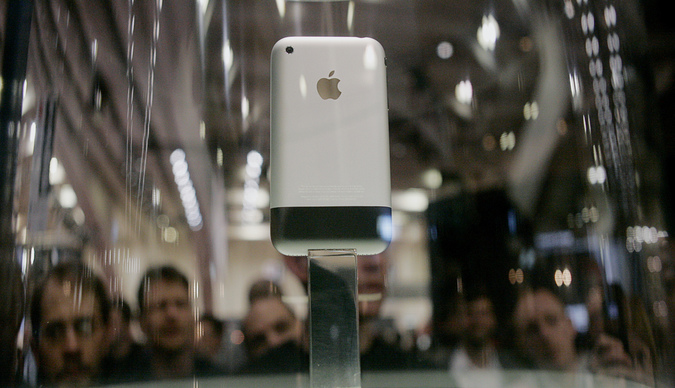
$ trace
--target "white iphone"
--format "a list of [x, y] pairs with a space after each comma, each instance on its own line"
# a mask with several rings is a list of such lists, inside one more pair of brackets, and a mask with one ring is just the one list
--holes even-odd
[[370, 255], [382, 252], [391, 241], [392, 225], [386, 69], [384, 50], [378, 42], [370, 38], [344, 37], [286, 37], [276, 43], [271, 53], [271, 149], [270, 176], [271, 238], [276, 249], [284, 255], [307, 255], [309, 249], [357, 249], [357, 254]]

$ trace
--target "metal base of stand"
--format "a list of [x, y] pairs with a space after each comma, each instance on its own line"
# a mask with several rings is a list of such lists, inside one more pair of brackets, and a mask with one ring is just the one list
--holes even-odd
[[343, 250], [310, 250], [308, 254], [309, 279], [310, 329], [310, 387], [361, 387], [358, 330], [357, 277], [356, 263], [357, 257], [355, 248]]

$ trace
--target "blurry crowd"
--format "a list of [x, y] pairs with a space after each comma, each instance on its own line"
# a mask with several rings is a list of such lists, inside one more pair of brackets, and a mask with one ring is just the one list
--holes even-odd
[[[91, 269], [80, 263], [65, 262], [53, 266], [33, 288], [30, 301], [30, 351], [25, 363], [29, 365], [19, 385], [84, 385], [217, 376], [274, 373], [305, 373], [309, 371], [309, 326], [288, 303], [281, 286], [270, 280], [259, 280], [250, 285], [247, 314], [237, 324], [242, 353], [223, 352], [234, 339], [232, 325], [208, 313], [196, 316], [188, 278], [176, 268], [169, 265], [150, 268], [142, 275], [133, 310], [127, 301], [110, 298], [102, 279]], [[425, 370], [444, 371], [461, 387], [496, 387], [508, 385], [503, 371], [537, 369], [556, 371], [600, 373], [653, 384], [655, 358], [653, 339], [644, 335], [646, 329], [634, 326], [640, 321], [639, 311], [631, 307], [631, 298], [625, 298], [622, 308], [633, 313], [628, 321], [634, 323], [617, 332], [595, 307], [605, 303], [590, 292], [587, 299], [588, 327], [580, 334], [556, 289], [542, 284], [529, 284], [518, 289], [507, 319], [496, 313], [495, 300], [486, 287], [473, 287], [469, 290], [449, 289], [446, 305], [436, 307], [434, 322], [416, 332], [412, 341], [392, 325], [383, 324], [381, 309], [387, 294], [387, 259], [385, 255], [358, 257], [358, 315], [360, 362], [363, 372], [401, 370]], [[307, 258], [286, 256], [285, 265], [304, 286], [308, 285]], [[134, 326], [142, 331], [141, 342], [134, 333]], [[239, 358], [224, 363], [223, 354]]]

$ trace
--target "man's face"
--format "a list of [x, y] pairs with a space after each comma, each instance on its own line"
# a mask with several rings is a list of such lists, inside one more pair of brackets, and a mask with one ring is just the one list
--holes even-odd
[[576, 333], [571, 321], [565, 313], [563, 304], [550, 292], [545, 290], [539, 290], [532, 293], [527, 293], [520, 298], [517, 304], [514, 316], [514, 324], [516, 332], [516, 345], [521, 353], [536, 363], [539, 367], [549, 369], [570, 369], [575, 367], [577, 358], [574, 343]]
[[41, 305], [42, 317], [38, 337], [34, 343], [34, 348], [39, 370], [48, 385], [89, 385], [93, 383], [100, 370], [100, 364], [108, 349], [106, 336], [107, 328], [101, 315], [99, 304], [92, 291], [85, 290], [81, 293], [69, 282], [61, 283], [51, 279], [46, 285], [42, 297]]
[[167, 353], [180, 353], [188, 349], [192, 349], [194, 344], [194, 323], [188, 289], [182, 284], [178, 282], [160, 280], [152, 282], [146, 291], [145, 304], [140, 321], [143, 330], [148, 338], [149, 343], [155, 350]]
[[301, 329], [301, 324], [296, 318], [287, 308], [278, 297], [268, 297], [255, 300], [251, 306], [249, 313], [245, 321], [245, 325], [244, 329], [247, 347], [250, 356], [254, 358], [262, 355], [268, 351], [285, 343], [291, 340], [299, 340]]
[[489, 340], [493, 336], [496, 326], [496, 318], [493, 309], [493, 305], [489, 298], [481, 297], [477, 299], [467, 303], [468, 319], [468, 325], [467, 332], [469, 340], [482, 344]]

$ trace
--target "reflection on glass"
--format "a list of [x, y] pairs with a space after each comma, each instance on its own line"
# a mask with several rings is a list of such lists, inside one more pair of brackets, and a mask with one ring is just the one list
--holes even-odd
[[197, 298], [192, 294], [189, 279], [179, 270], [172, 266], [165, 265], [148, 269], [143, 276], [138, 289], [139, 323], [147, 340], [145, 357], [133, 361], [131, 370], [119, 370], [121, 376], [135, 376], [136, 380], [157, 380], [216, 376], [225, 373], [220, 368], [197, 352], [195, 333], [195, 319], [193, 315], [193, 300]]
[[[2, 175], [0, 285], [0, 385], [33, 385], [63, 381], [122, 383], [211, 376], [246, 386], [307, 386], [309, 363], [307, 336], [306, 258], [281, 258], [269, 243], [269, 53], [274, 42], [288, 35], [351, 35], [377, 38], [387, 53], [393, 217], [392, 242], [384, 257], [359, 257], [360, 360], [362, 385], [507, 386], [575, 383], [579, 381], [656, 385], [673, 384], [675, 279], [668, 214], [663, 211], [660, 139], [652, 112], [644, 26], [635, 1], [467, 2], [427, 1], [299, 1], [217, 0], [193, 2], [142, 1], [34, 2], [11, 0], [1, 7], [3, 48], [25, 54], [27, 72], [21, 74], [21, 55], [3, 54], [0, 104]], [[266, 319], [277, 313], [263, 342], [248, 323], [261, 309]], [[248, 301], [249, 288], [258, 278], [282, 292], [266, 290], [264, 303]], [[140, 282], [147, 269], [172, 268], [171, 274], [146, 287]]]
[[42, 279], [37, 283], [33, 292], [30, 311], [32, 332], [32, 347], [36, 361], [37, 377], [36, 384], [53, 385], [90, 385], [105, 381], [105, 374], [109, 372], [103, 363], [109, 349], [106, 345], [108, 332], [109, 314], [109, 299], [103, 283], [90, 269], [78, 263], [63, 263], [56, 266]]

